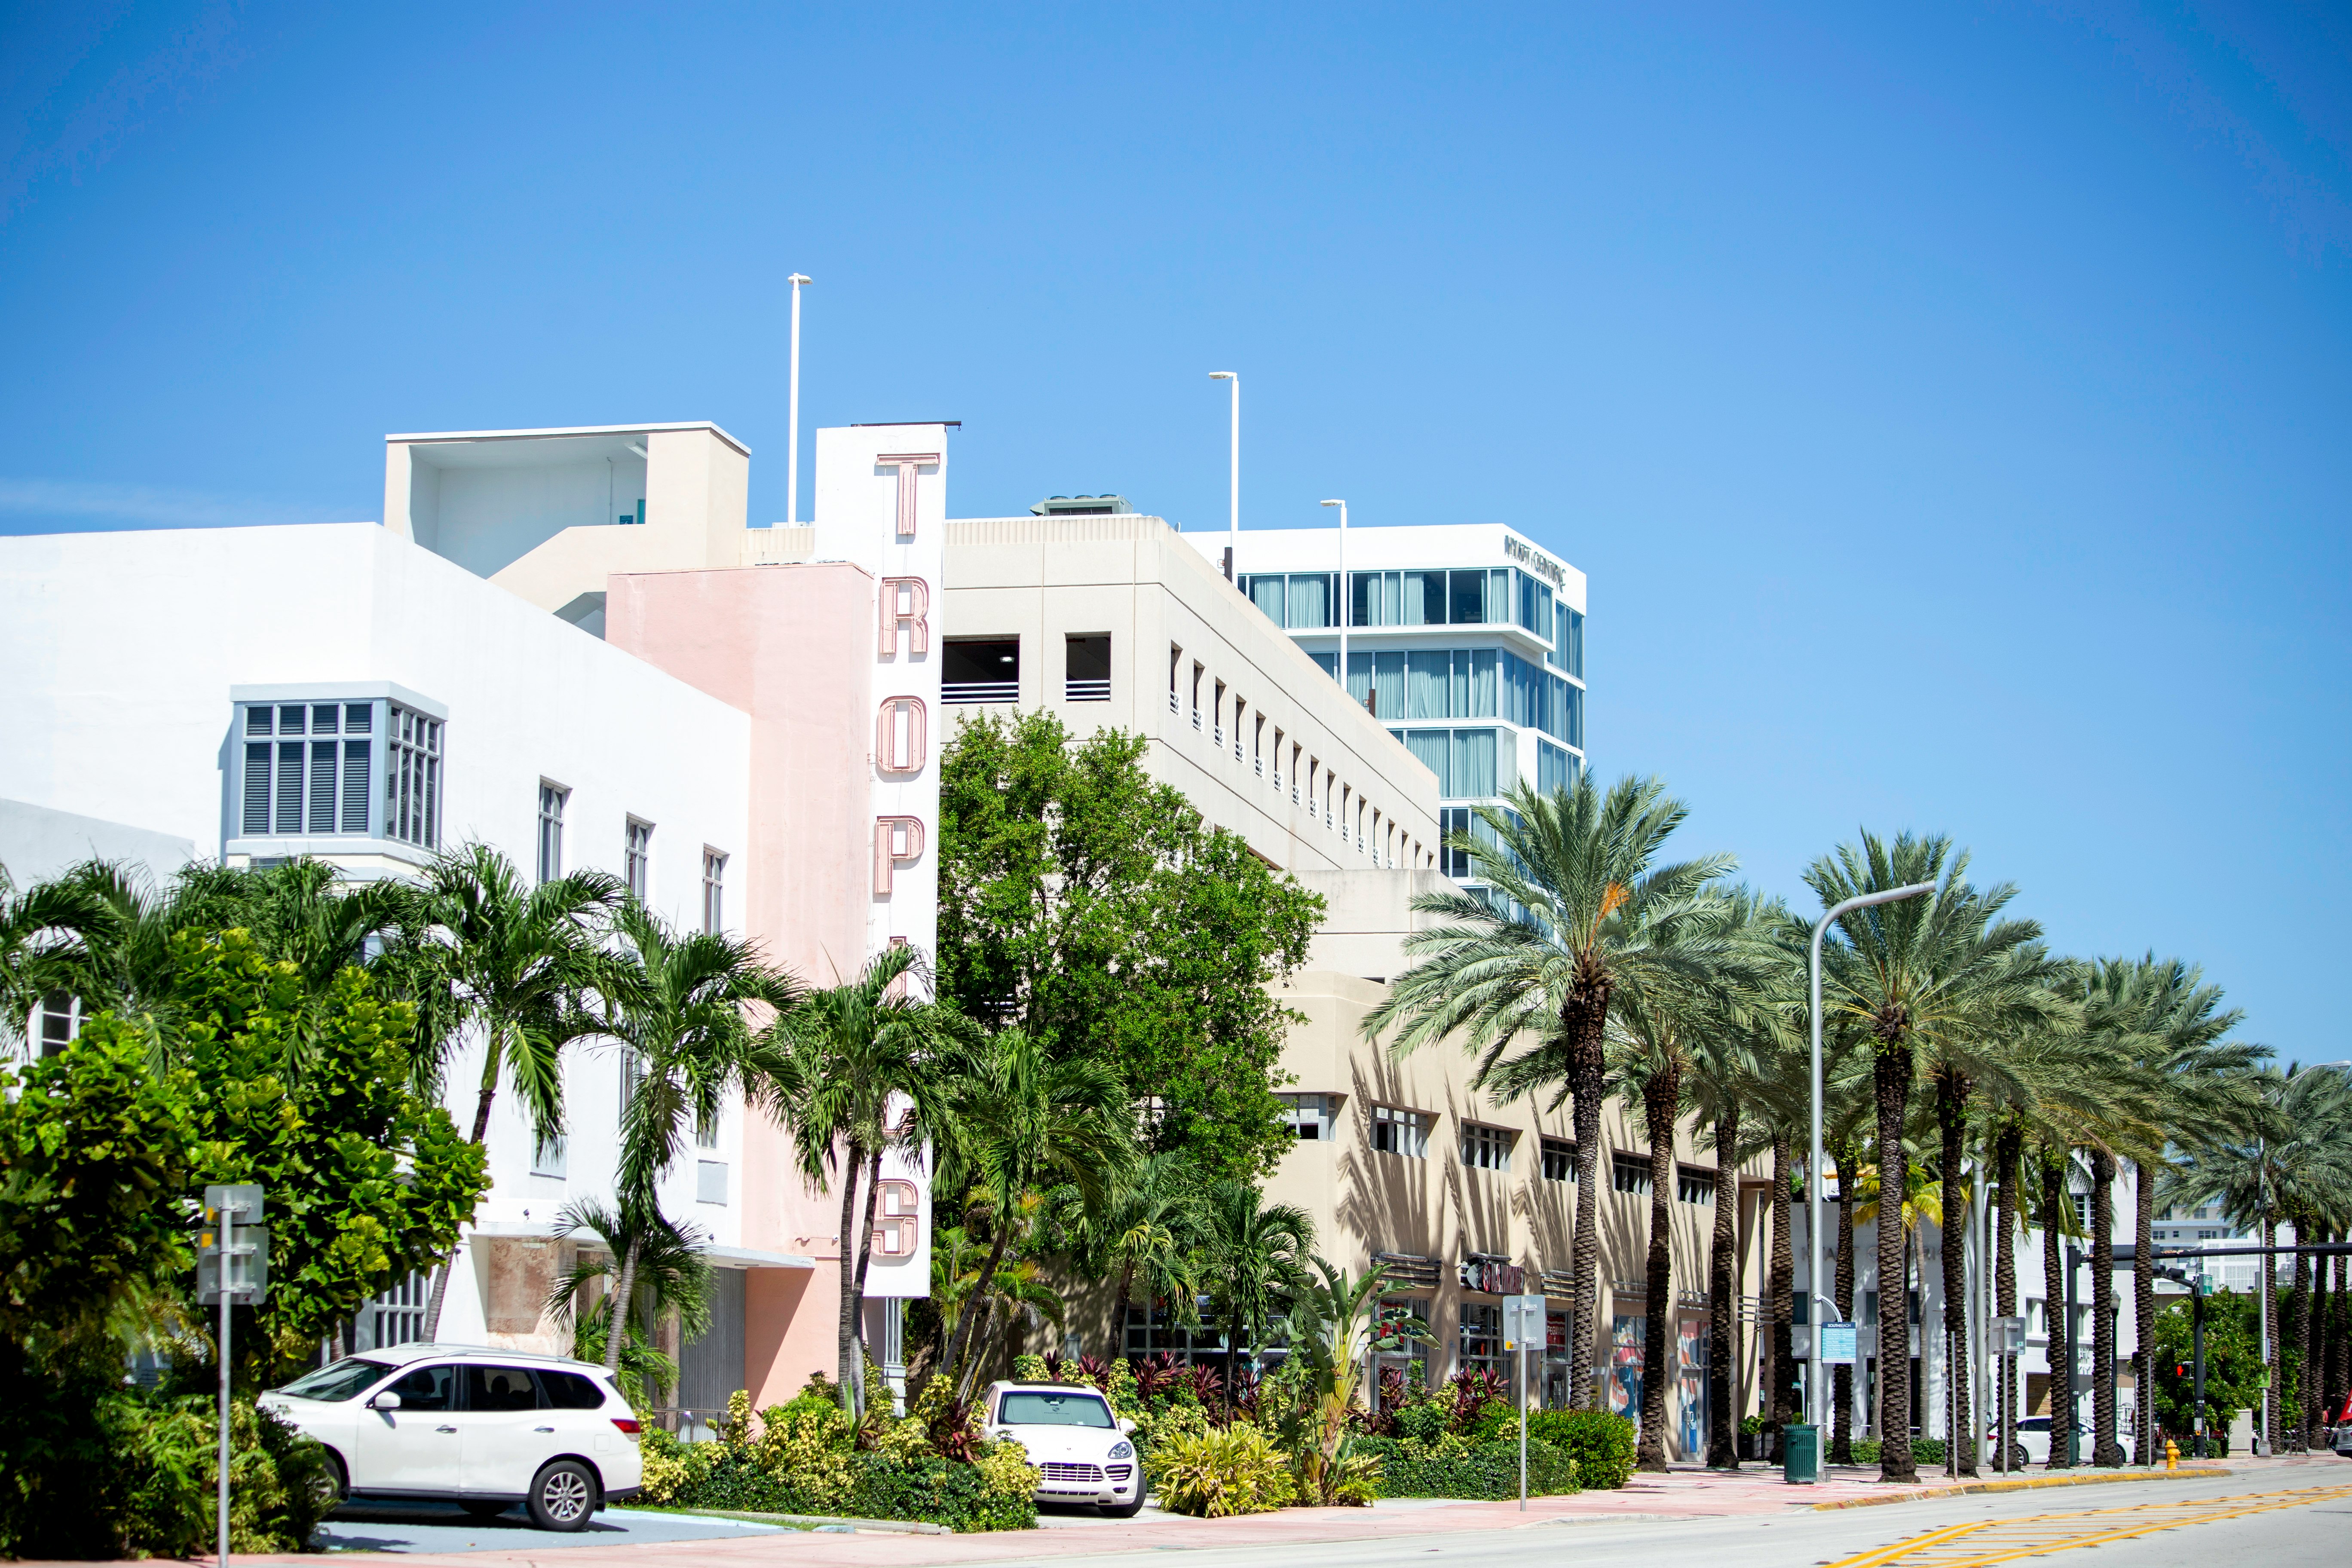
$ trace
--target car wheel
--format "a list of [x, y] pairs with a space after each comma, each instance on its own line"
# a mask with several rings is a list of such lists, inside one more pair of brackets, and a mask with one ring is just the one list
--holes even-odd
[[342, 1502], [348, 1495], [347, 1475], [342, 1461], [330, 1449], [325, 1454], [320, 1471], [313, 1484], [318, 1500], [322, 1508], [331, 1510]]
[[507, 1501], [492, 1500], [469, 1500], [461, 1501], [460, 1506], [468, 1516], [477, 1520], [488, 1520], [499, 1517], [509, 1511], [513, 1505]]
[[1113, 1518], [1133, 1518], [1139, 1512], [1145, 1499], [1139, 1494], [1125, 1504], [1101, 1505], [1100, 1511], [1104, 1516]]
[[544, 1467], [535, 1478], [527, 1500], [531, 1521], [541, 1530], [569, 1532], [582, 1531], [589, 1522], [596, 1504], [597, 1480], [586, 1466], [575, 1460], [556, 1460]]

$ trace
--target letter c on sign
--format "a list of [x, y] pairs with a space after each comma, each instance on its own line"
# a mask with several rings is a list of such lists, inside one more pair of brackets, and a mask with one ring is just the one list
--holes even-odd
[[877, 714], [875, 746], [876, 763], [885, 773], [916, 773], [923, 769], [927, 757], [926, 709], [919, 697], [898, 696], [884, 699]]
[[888, 896], [892, 891], [893, 875], [896, 866], [919, 860], [925, 848], [925, 828], [920, 818], [902, 816], [885, 816], [875, 818], [873, 892], [877, 896]]

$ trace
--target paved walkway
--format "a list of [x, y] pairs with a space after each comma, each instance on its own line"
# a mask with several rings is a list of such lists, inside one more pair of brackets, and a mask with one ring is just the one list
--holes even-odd
[[[1775, 1470], [1755, 1466], [1734, 1474], [1680, 1467], [1664, 1475], [1638, 1474], [1624, 1489], [1530, 1500], [1524, 1513], [1517, 1501], [1401, 1500], [1370, 1509], [1295, 1510], [1214, 1521], [1167, 1516], [1069, 1528], [981, 1535], [822, 1534], [795, 1531], [746, 1538], [569, 1547], [561, 1553], [564, 1568], [593, 1568], [599, 1564], [721, 1563], [736, 1568], [925, 1568], [935, 1564], [1009, 1563], [1114, 1552], [1336, 1542], [1394, 1536], [1506, 1531], [1538, 1523], [1785, 1515], [1796, 1510], [1906, 1501], [1979, 1491], [2072, 1487], [2163, 1478], [2162, 1470], [2032, 1471], [2008, 1482], [1990, 1476], [1957, 1486], [1930, 1472], [1916, 1486], [1887, 1486], [1873, 1469], [1835, 1468], [1816, 1487], [1789, 1487]], [[524, 1568], [544, 1555], [526, 1540], [511, 1546], [455, 1553], [337, 1553], [337, 1557], [449, 1568]], [[2325, 1455], [2185, 1467], [2174, 1475], [2236, 1475], [2268, 1478], [2313, 1469], [2352, 1475], [2352, 1464]], [[316, 1556], [239, 1561], [317, 1563]]]

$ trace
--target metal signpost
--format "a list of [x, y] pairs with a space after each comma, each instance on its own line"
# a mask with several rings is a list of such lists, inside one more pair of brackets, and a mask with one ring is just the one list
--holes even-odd
[[1990, 1326], [1996, 1338], [1996, 1352], [2002, 1360], [2003, 1372], [1996, 1417], [1998, 1468], [2005, 1475], [2012, 1468], [2012, 1432], [2015, 1417], [2016, 1358], [2025, 1347], [2026, 1323], [2022, 1317], [2009, 1316], [1993, 1319]]
[[229, 1479], [231, 1461], [231, 1307], [260, 1304], [267, 1297], [268, 1248], [264, 1219], [264, 1188], [258, 1184], [212, 1184], [205, 1189], [198, 1251], [198, 1302], [218, 1307], [219, 1399], [217, 1540], [220, 1568], [229, 1568]]
[[1517, 1348], [1518, 1382], [1519, 1510], [1525, 1512], [1527, 1501], [1527, 1453], [1528, 1414], [1528, 1350], [1530, 1340], [1545, 1343], [1548, 1333], [1548, 1301], [1542, 1293], [1509, 1295], [1504, 1299], [1504, 1331], [1507, 1349]]

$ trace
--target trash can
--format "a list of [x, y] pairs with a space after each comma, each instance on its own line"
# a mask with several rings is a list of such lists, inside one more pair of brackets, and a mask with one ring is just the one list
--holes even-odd
[[1791, 1424], [1781, 1428], [1784, 1478], [1788, 1484], [1812, 1484], [1820, 1481], [1820, 1428], [1816, 1426]]

